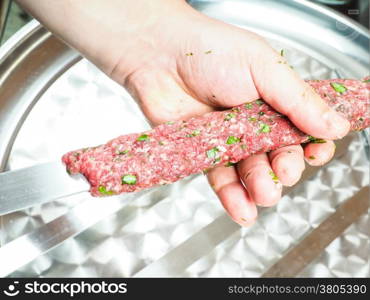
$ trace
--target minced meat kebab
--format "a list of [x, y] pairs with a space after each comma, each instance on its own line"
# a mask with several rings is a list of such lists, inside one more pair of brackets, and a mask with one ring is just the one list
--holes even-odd
[[[285, 116], [280, 114], [262, 100], [257, 100], [253, 102], [243, 104], [228, 110], [211, 112], [199, 117], [195, 117], [185, 121], [178, 121], [168, 122], [143, 133], [135, 133], [121, 136], [110, 141], [104, 145], [82, 149], [65, 154], [62, 159], [71, 174], [82, 173], [87, 179], [91, 185], [91, 194], [95, 196], [114, 195], [127, 192], [132, 192], [158, 185], [172, 183], [187, 176], [204, 171], [219, 165], [230, 166], [254, 154], [266, 152], [288, 145], [310, 142], [326, 142], [307, 135], [295, 127]], [[370, 126], [370, 77], [362, 80], [339, 79], [331, 80], [312, 80], [308, 82], [317, 93], [333, 108], [344, 115], [351, 122], [351, 130], [360, 130]]]

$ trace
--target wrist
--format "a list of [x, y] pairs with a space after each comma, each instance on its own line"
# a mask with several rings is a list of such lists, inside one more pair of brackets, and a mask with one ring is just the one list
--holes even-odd
[[16, 1], [51, 31], [90, 60], [106, 73], [110, 75], [114, 73], [115, 65], [127, 65], [127, 70], [123, 73], [130, 73], [130, 62], [140, 56], [142, 60], [148, 59], [146, 53], [150, 53], [146, 49], [153, 47], [160, 48], [165, 44], [160, 42], [163, 31], [179, 17], [193, 10], [184, 0], [157, 0], [153, 1], [141, 0], [108, 0], [104, 1], [98, 0], [72, 0], [54, 1], [51, 5], [49, 0], [18, 0]]
[[[119, 22], [122, 29], [111, 33], [106, 39], [110, 41], [115, 45], [111, 48], [102, 50], [103, 53], [114, 53], [114, 58], [103, 68], [108, 75], [118, 82], [123, 84], [128, 76], [141, 66], [149, 64], [152, 61], [167, 57], [171, 57], [170, 53], [173, 52], [174, 46], [178, 41], [181, 36], [181, 31], [185, 29], [182, 25], [183, 24], [198, 13], [183, 0], [164, 0], [150, 1], [150, 6], [147, 0], [139, 0], [130, 15], [125, 18], [121, 18]], [[177, 53], [172, 53], [174, 57]]]

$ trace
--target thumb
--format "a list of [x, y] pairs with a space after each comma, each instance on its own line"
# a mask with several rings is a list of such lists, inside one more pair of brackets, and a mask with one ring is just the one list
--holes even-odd
[[348, 133], [350, 126], [349, 122], [327, 105], [321, 97], [290, 68], [283, 57], [267, 45], [259, 52], [258, 57], [251, 65], [251, 72], [255, 86], [260, 96], [273, 107], [278, 111], [287, 116], [301, 130], [313, 136], [325, 139], [336, 139], [341, 138]]

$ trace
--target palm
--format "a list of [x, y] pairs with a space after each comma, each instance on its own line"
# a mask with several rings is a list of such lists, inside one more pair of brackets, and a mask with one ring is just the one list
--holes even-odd
[[[144, 113], [153, 125], [176, 119], [186, 119], [214, 110], [234, 106], [262, 97], [277, 109], [289, 116], [298, 127], [315, 131], [309, 120], [304, 119], [300, 123], [304, 110], [292, 113], [289, 109], [290, 103], [285, 99], [285, 95], [295, 95], [299, 99], [306, 93], [312, 93], [287, 65], [277, 63], [283, 59], [260, 38], [254, 34], [204, 17], [201, 34], [198, 30], [200, 25], [187, 27], [181, 26], [188, 30], [176, 33], [183, 38], [174, 41], [164, 39], [165, 43], [160, 48], [151, 48], [145, 59], [138, 60], [135, 70], [125, 80], [125, 85], [138, 101]], [[257, 214], [256, 205], [269, 206], [274, 204], [281, 196], [282, 185], [274, 182], [271, 177], [271, 169], [277, 174], [284, 185], [291, 185], [298, 181], [304, 168], [303, 149], [299, 145], [281, 148], [268, 155], [264, 154], [256, 155], [239, 163], [236, 168], [217, 167], [208, 174], [209, 180], [227, 211], [235, 221], [243, 225], [251, 224], [255, 219]], [[306, 148], [306, 156], [314, 153], [321, 164], [333, 155], [333, 143]], [[293, 86], [281, 84], [284, 79], [288, 80]]]
[[[148, 119], [154, 124], [162, 123], [171, 119], [181, 119], [200, 114], [217, 108], [235, 106], [243, 102], [255, 100], [259, 95], [253, 82], [250, 70], [250, 61], [255, 63], [259, 60], [257, 51], [253, 51], [256, 46], [251, 45], [251, 39], [259, 46], [264, 45], [269, 53], [273, 53], [262, 40], [255, 35], [224, 24], [215, 23], [208, 26], [201, 36], [195, 27], [194, 32], [188, 30], [182, 34], [187, 35], [181, 39], [185, 42], [177, 41], [171, 45], [174, 49], [166, 49], [147, 55], [151, 57], [150, 63], [142, 64], [127, 82], [129, 89], [133, 91]], [[220, 39], [220, 30], [224, 36]], [[168, 57], [163, 56], [167, 54], [172, 54]], [[247, 40], [243, 45], [242, 40]]]

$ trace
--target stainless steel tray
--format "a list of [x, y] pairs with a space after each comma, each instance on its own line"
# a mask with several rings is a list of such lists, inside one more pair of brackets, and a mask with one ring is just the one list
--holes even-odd
[[[315, 229], [347, 199], [369, 184], [366, 137], [354, 133], [348, 151], [287, 195], [276, 207], [262, 211], [259, 221], [252, 228], [242, 229], [228, 220], [215, 196], [202, 175], [194, 176], [172, 185], [160, 188], [147, 195], [116, 208], [117, 202], [106, 200], [107, 211], [116, 212], [103, 218], [96, 224], [81, 232], [71, 220], [74, 207], [83, 207], [79, 214], [90, 215], [91, 225], [100, 219], [92, 203], [89, 209], [89, 195], [82, 194], [1, 217], [0, 249], [6, 249], [10, 242], [19, 241], [18, 251], [14, 253], [21, 260], [26, 256], [23, 241], [30, 237], [27, 241], [37, 248], [36, 258], [9, 276], [261, 276], [289, 250]], [[93, 66], [33, 21], [17, 33], [0, 50], [0, 170], [15, 169], [58, 158], [69, 149], [102, 143], [119, 134], [143, 130], [149, 127], [137, 106], [124, 89], [113, 82]], [[332, 11], [305, 1], [250, 0], [246, 1], [190, 1], [196, 8], [211, 16], [262, 34], [278, 49], [284, 48], [289, 61], [304, 78], [327, 78], [340, 76], [358, 78], [367, 75], [369, 67], [369, 34], [365, 29]], [[323, 251], [319, 251], [313, 261], [295, 276], [370, 276], [370, 211], [341, 234]], [[58, 220], [64, 221], [64, 228], [74, 229], [77, 235], [69, 238], [56, 235]], [[37, 236], [41, 232], [53, 233], [58, 245], [52, 249], [44, 248], [46, 236]], [[77, 220], [81, 215], [73, 215]]]

